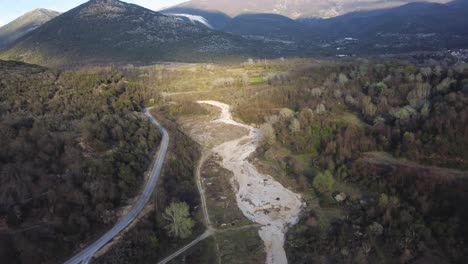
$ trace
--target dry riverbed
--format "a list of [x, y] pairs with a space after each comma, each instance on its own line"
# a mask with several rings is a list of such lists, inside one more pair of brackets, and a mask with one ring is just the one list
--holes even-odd
[[264, 243], [267, 256], [266, 263], [271, 264], [275, 263], [282, 264], [287, 263], [284, 247], [285, 234], [288, 228], [297, 223], [303, 204], [300, 196], [285, 188], [272, 177], [268, 175], [260, 173], [248, 159], [255, 151], [261, 136], [257, 129], [235, 121], [232, 117], [229, 105], [214, 101], [202, 101], [198, 103], [217, 108], [221, 110], [221, 114], [218, 119], [210, 120], [202, 117], [204, 125], [192, 125], [196, 122], [191, 122], [185, 128], [193, 138], [219, 157], [219, 163], [226, 169], [232, 173], [231, 186], [234, 191], [237, 205], [245, 217], [253, 222], [261, 225], [259, 234]]

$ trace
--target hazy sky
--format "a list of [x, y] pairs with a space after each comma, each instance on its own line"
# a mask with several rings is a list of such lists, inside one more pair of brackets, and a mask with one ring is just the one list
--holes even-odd
[[[86, 0], [0, 0], [0, 26], [1, 26], [11, 21], [25, 13], [37, 8], [45, 8], [54, 10], [64, 12], [77, 6], [88, 1]], [[187, 0], [124, 0], [125, 2], [137, 4], [153, 10], [158, 10], [164, 7], [168, 7], [185, 1]]]

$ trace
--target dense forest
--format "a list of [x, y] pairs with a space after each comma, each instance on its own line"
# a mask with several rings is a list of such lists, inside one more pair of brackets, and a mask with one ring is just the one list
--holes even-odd
[[[288, 76], [273, 76], [268, 82], [271, 88], [255, 95], [250, 99], [240, 103], [237, 108], [240, 116], [244, 121], [261, 123], [264, 118], [268, 119], [265, 125], [272, 125], [280, 141], [285, 145], [290, 145], [295, 153], [316, 152], [321, 147], [326, 149], [330, 142], [320, 142], [327, 137], [316, 132], [322, 127], [329, 129], [320, 133], [339, 136], [337, 144], [328, 146], [328, 153], [338, 161], [343, 161], [359, 153], [353, 150], [380, 150], [390, 152], [397, 157], [403, 157], [427, 164], [464, 169], [468, 169], [467, 157], [468, 133], [466, 125], [468, 121], [468, 73], [463, 64], [443, 67], [442, 65], [419, 67], [414, 64], [397, 61], [369, 61], [363, 60], [356, 62], [318, 64], [293, 70]], [[356, 137], [360, 133], [367, 137], [368, 142], [354, 148], [350, 146], [344, 149], [339, 145], [352, 143], [346, 136]], [[257, 108], [265, 108], [270, 109], [287, 108], [276, 116], [268, 116], [258, 115]], [[355, 131], [351, 131], [350, 121], [355, 121]]]
[[95, 69], [75, 71], [58, 71], [21, 63], [0, 61], [0, 171], [0, 257], [2, 263], [56, 263], [64, 260], [86, 240], [104, 230], [116, 221], [119, 207], [125, 205], [127, 200], [135, 196], [144, 180], [145, 170], [151, 161], [152, 154], [157, 148], [160, 137], [156, 127], [150, 124], [141, 112], [145, 98], [144, 89], [141, 85], [127, 81], [118, 71], [111, 69]]
[[235, 118], [249, 124], [254, 123], [265, 137], [253, 159], [259, 168], [301, 194], [307, 205], [299, 223], [289, 231], [286, 244], [289, 263], [463, 263], [467, 257], [468, 215], [464, 202], [468, 197], [468, 66], [452, 58], [426, 55], [399, 58], [324, 60], [249, 60], [239, 65], [214, 65], [210, 64], [167, 66], [126, 69], [127, 75], [150, 86], [164, 87], [165, 94], [156, 101], [171, 104], [170, 113], [178, 123], [193, 115], [205, 115], [194, 101], [212, 99], [232, 104]]
[[[197, 190], [194, 176], [197, 162], [200, 155], [200, 146], [177, 128], [177, 124], [171, 121], [171, 116], [164, 107], [159, 111], [153, 110], [153, 113], [169, 132], [171, 140], [170, 146], [163, 176], [159, 184], [153, 202], [156, 208], [143, 217], [124, 237], [121, 242], [96, 260], [96, 263], [110, 264], [129, 263], [155, 263], [189, 243], [204, 231], [204, 227], [200, 218], [200, 197]], [[167, 229], [166, 210], [175, 204], [185, 204], [188, 209], [188, 217], [193, 220], [194, 227], [184, 236], [171, 234]], [[207, 263], [198, 258], [193, 259], [188, 263]]]
[[[140, 112], [143, 105], [156, 105], [153, 113], [170, 132], [171, 144], [163, 175], [152, 203], [155, 209], [146, 212], [135, 226], [124, 235], [122, 240], [97, 259], [97, 263], [154, 263], [203, 232], [200, 216], [200, 198], [195, 185], [194, 170], [201, 151], [197, 143], [184, 134], [181, 124], [185, 118], [207, 116], [206, 110], [194, 101], [201, 99], [218, 100], [232, 105], [235, 118], [259, 128], [264, 136], [252, 160], [259, 169], [273, 176], [283, 184], [301, 194], [307, 205], [298, 223], [287, 234], [286, 247], [289, 263], [463, 263], [467, 257], [468, 215], [464, 202], [468, 197], [468, 66], [453, 59], [421, 57], [330, 60], [251, 60], [235, 65], [195, 64], [139, 67], [101, 68], [61, 71], [12, 62], [0, 62], [0, 174], [0, 257], [12, 263], [53, 263], [62, 261], [87, 240], [112, 224], [118, 216], [118, 209], [136, 194], [159, 139], [157, 131]], [[210, 256], [211, 248], [183, 256], [187, 263], [204, 263]], [[174, 214], [181, 215], [177, 221], [169, 221]]]
[[[268, 161], [275, 160], [287, 175], [295, 179], [297, 187], [313, 197], [308, 200], [309, 207], [301, 222], [289, 234], [287, 245], [291, 263], [409, 263], [463, 263], [468, 255], [467, 247], [468, 229], [465, 224], [468, 220], [465, 201], [468, 197], [468, 159], [468, 70], [464, 64], [428, 62], [419, 63], [396, 60], [362, 60], [335, 62], [328, 61], [294, 68], [287, 74], [272, 76], [265, 85], [270, 88], [253, 92], [249, 100], [238, 100], [236, 111], [243, 120], [257, 123], [264, 134], [263, 146], [257, 155]], [[287, 149], [289, 154], [278, 160], [274, 156], [281, 149]], [[269, 108], [270, 114], [259, 113], [258, 108]]]

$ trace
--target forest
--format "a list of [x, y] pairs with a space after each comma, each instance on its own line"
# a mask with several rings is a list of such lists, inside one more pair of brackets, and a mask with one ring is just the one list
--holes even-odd
[[[169, 152], [162, 178], [156, 190], [157, 195], [153, 197], [154, 210], [143, 216], [141, 220], [123, 237], [122, 241], [97, 259], [96, 263], [108, 264], [131, 263], [156, 263], [173, 252], [187, 244], [204, 231], [200, 215], [200, 199], [196, 185], [194, 176], [196, 165], [201, 151], [197, 143], [192, 140], [178, 129], [177, 124], [171, 121], [171, 115], [163, 109], [153, 110], [153, 115], [158, 118], [169, 132], [171, 140]], [[187, 208], [186, 216], [193, 224], [186, 234], [180, 235], [168, 233], [167, 210], [175, 205], [182, 205]], [[206, 263], [197, 258], [189, 263]]]
[[[396, 60], [361, 60], [354, 61], [317, 63], [291, 70], [287, 76], [270, 79], [268, 83], [269, 89], [256, 93], [248, 100], [240, 100], [236, 108], [240, 118], [248, 122], [256, 122], [264, 135], [264, 144], [258, 155], [271, 162], [280, 149], [286, 149], [289, 154], [278, 161], [279, 165], [288, 176], [294, 178], [299, 189], [312, 196], [309, 209], [301, 223], [290, 232], [287, 244], [291, 263], [321, 263], [324, 259], [336, 263], [463, 263], [467, 256], [468, 216], [464, 202], [468, 197], [467, 153], [468, 139], [468, 70], [465, 64], [443, 64], [425, 61], [421, 63]], [[259, 114], [254, 110], [267, 105], [272, 115]]]
[[[194, 171], [201, 152], [200, 146], [182, 131], [183, 119], [207, 116], [207, 112], [195, 100], [218, 100], [231, 105], [235, 119], [256, 127], [263, 133], [261, 144], [251, 159], [260, 171], [271, 175], [284, 185], [300, 194], [307, 205], [302, 213], [300, 222], [289, 230], [285, 245], [289, 263], [463, 263], [467, 257], [468, 215], [464, 202], [468, 197], [468, 66], [453, 59], [428, 56], [410, 56], [401, 58], [358, 58], [318, 60], [308, 59], [248, 60], [240, 64], [179, 64], [144, 66], [101, 67], [70, 70], [56, 70], [13, 62], [0, 62], [0, 182], [0, 256], [12, 263], [54, 263], [62, 261], [84, 243], [110, 226], [117, 219], [119, 212], [137, 194], [152, 155], [157, 148], [160, 137], [141, 112], [144, 106], [156, 106], [152, 113], [170, 132], [171, 144], [164, 171], [150, 210], [112, 248], [97, 259], [97, 263], [127, 263], [131, 259], [143, 263], [154, 263], [202, 233], [200, 198], [195, 184]], [[206, 240], [205, 249], [181, 256], [188, 263], [205, 263], [212, 257], [212, 243]]]
[[141, 112], [145, 98], [144, 90], [141, 85], [127, 80], [117, 70], [109, 68], [62, 71], [14, 62], [0, 61], [0, 185], [0, 259], [6, 263], [57, 263], [63, 261], [85, 242], [113, 224], [119, 216], [119, 208], [126, 205], [137, 193], [143, 183], [145, 172], [158, 145], [160, 138], [157, 128], [150, 124]]
[[156, 87], [163, 87], [163, 95], [155, 99], [158, 105], [170, 105], [168, 114], [177, 122], [182, 122], [186, 117], [204, 115], [194, 100], [217, 100], [231, 104], [236, 118], [248, 124], [253, 124], [261, 130], [264, 137], [261, 145], [254, 157], [257, 167], [274, 176], [284, 184], [301, 193], [307, 205], [300, 222], [290, 230], [286, 243], [289, 263], [463, 263], [467, 256], [468, 216], [464, 202], [468, 192], [468, 66], [452, 58], [437, 58], [423, 55], [398, 58], [353, 58], [338, 60], [249, 60], [241, 64], [225, 65], [201, 64], [128, 68], [123, 70], [130, 79]]

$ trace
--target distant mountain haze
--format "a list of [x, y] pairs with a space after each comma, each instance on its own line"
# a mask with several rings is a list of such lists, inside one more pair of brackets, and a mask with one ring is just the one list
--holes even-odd
[[92, 0], [65, 13], [22, 38], [12, 47], [0, 53], [0, 58], [19, 60], [32, 63], [51, 65], [59, 65], [77, 62], [123, 62], [127, 61], [136, 62], [140, 61], [149, 62], [165, 60], [177, 61], [178, 60], [189, 61], [203, 58], [207, 59], [216, 57], [217, 55], [242, 54], [248, 51], [245, 42], [238, 37], [220, 32], [214, 31], [204, 26], [188, 23], [176, 17], [166, 16], [162, 14], [136, 5], [114, 0]]
[[[211, 24], [216, 24], [219, 30], [252, 38], [294, 42], [288, 47], [295, 46], [297, 55], [310, 54], [353, 54], [371, 52], [405, 52], [413, 50], [436, 50], [442, 48], [462, 48], [468, 45], [468, 33], [466, 29], [468, 25], [468, 0], [458, 0], [446, 3], [406, 1], [339, 1], [341, 10], [356, 10], [345, 14], [328, 18], [319, 18], [315, 17], [292, 19], [284, 15], [297, 16], [287, 12], [280, 14], [250, 13], [241, 14], [229, 19], [221, 16], [223, 10], [231, 15], [241, 12], [236, 10], [279, 13], [279, 9], [271, 10], [272, 4], [279, 1], [264, 0], [262, 5], [256, 5], [257, 1], [242, 1], [230, 2], [218, 7], [221, 11], [208, 11], [218, 9], [214, 4], [224, 2], [210, 0], [202, 1], [194, 0], [163, 11], [167, 13], [175, 12], [202, 16]], [[299, 0], [300, 1], [283, 1], [287, 7], [296, 7], [305, 12], [309, 10], [331, 10], [329, 5], [331, 2]], [[324, 9], [314, 9], [319, 3], [324, 3]]]
[[[195, 62], [224, 61], [228, 58], [240, 60], [250, 57], [265, 58], [295, 56], [303, 57], [314, 56], [350, 56], [360, 54], [380, 54], [460, 48], [466, 48], [468, 44], [468, 0], [457, 0], [446, 4], [429, 2], [413, 2], [400, 5], [402, 1], [372, 1], [372, 7], [379, 3], [383, 6], [398, 5], [395, 7], [372, 10], [356, 11], [329, 18], [303, 18], [295, 19], [280, 14], [264, 13], [248, 13], [231, 17], [220, 11], [197, 9], [191, 6], [198, 2], [207, 5], [215, 2], [210, 0], [204, 1], [194, 1], [158, 12], [116, 0], [92, 0], [58, 16], [34, 30], [24, 30], [25, 34], [0, 52], [0, 59], [18, 60], [30, 63], [53, 66], [76, 64], [137, 63], [145, 64], [166, 61]], [[268, 0], [260, 6], [259, 1], [247, 2], [228, 2], [224, 8], [225, 13], [231, 7], [242, 7], [264, 7], [261, 12], [267, 12], [277, 1]], [[284, 1], [283, 7], [291, 7], [303, 4], [302, 11], [307, 12], [309, 5], [314, 6], [320, 3], [304, 0]], [[341, 1], [341, 6], [363, 6], [371, 1]], [[221, 4], [224, 0], [216, 1]]]
[[0, 28], [0, 49], [12, 43], [16, 40], [35, 29], [59, 15], [60, 13], [52, 10], [44, 9], [37, 9], [27, 13], [4, 26]]
[[[208, 11], [217, 11], [222, 12], [232, 17], [245, 13], [270, 13], [283, 15], [294, 19], [311, 17], [326, 18], [339, 16], [350, 12], [381, 9], [399, 6], [413, 2], [419, 2], [421, 1], [401, 0], [234, 0], [192, 0], [176, 6], [178, 8], [187, 8], [198, 9]], [[445, 0], [432, 0], [428, 2], [446, 3], [451, 1]]]

